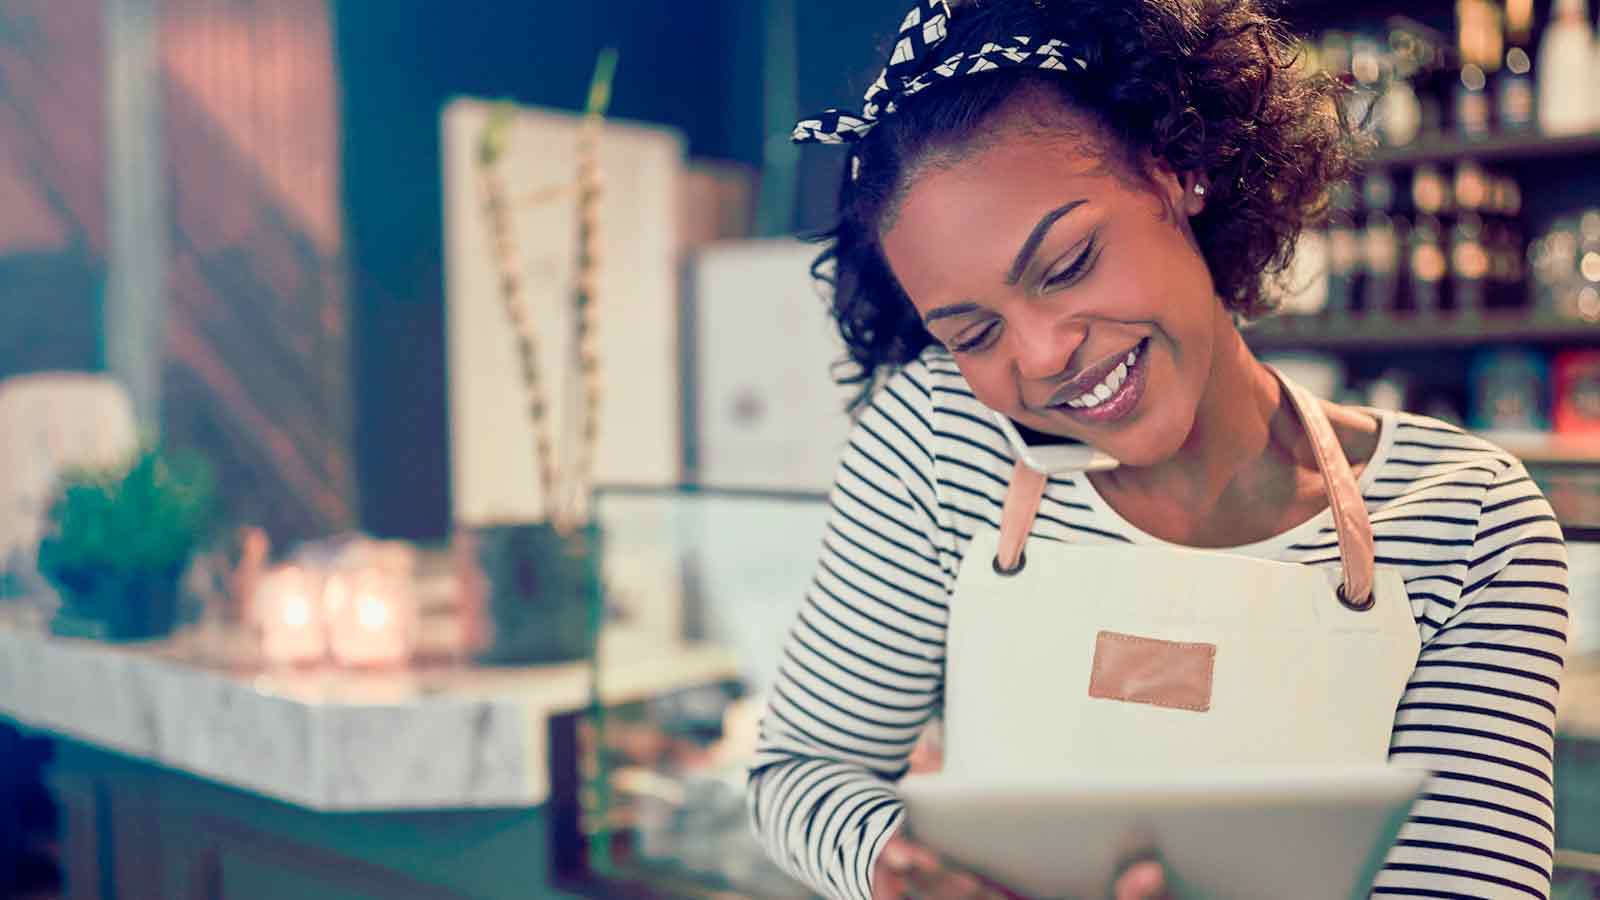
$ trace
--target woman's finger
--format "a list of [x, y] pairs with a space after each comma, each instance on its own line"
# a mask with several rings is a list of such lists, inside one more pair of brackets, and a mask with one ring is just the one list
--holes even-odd
[[920, 900], [988, 900], [987, 888], [979, 878], [970, 873], [941, 867], [936, 869], [915, 869], [908, 877], [912, 894]]
[[1130, 866], [1117, 880], [1114, 891], [1115, 900], [1162, 900], [1166, 895], [1166, 878], [1164, 866], [1156, 861], [1144, 861]]

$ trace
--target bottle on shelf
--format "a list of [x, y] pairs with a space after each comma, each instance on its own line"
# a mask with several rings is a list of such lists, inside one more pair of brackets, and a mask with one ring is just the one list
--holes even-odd
[[1408, 283], [1406, 292], [1410, 309], [1417, 314], [1426, 316], [1439, 314], [1443, 309], [1444, 296], [1443, 289], [1449, 266], [1445, 243], [1445, 232], [1442, 218], [1448, 204], [1450, 186], [1441, 171], [1432, 165], [1421, 165], [1414, 171], [1412, 181], [1412, 204], [1415, 214], [1410, 234], [1408, 253]]
[[1461, 212], [1452, 230], [1451, 249], [1451, 292], [1454, 311], [1457, 315], [1471, 317], [1479, 315], [1485, 312], [1490, 259], [1484, 241], [1484, 224], [1482, 216], [1475, 212]]
[[1395, 310], [1399, 296], [1401, 247], [1405, 245], [1407, 223], [1404, 217], [1391, 214], [1395, 198], [1394, 179], [1387, 171], [1375, 170], [1367, 175], [1363, 182], [1363, 199], [1366, 209], [1362, 235], [1362, 255], [1365, 265], [1365, 276], [1357, 303], [1359, 313], [1365, 316], [1383, 315]]
[[1463, 161], [1457, 168], [1453, 192], [1457, 211], [1450, 239], [1450, 280], [1451, 308], [1457, 316], [1476, 316], [1486, 310], [1489, 284], [1490, 256], [1485, 240], [1484, 212], [1490, 199], [1490, 185], [1488, 177], [1480, 165], [1471, 161]]
[[1457, 47], [1461, 64], [1455, 92], [1454, 111], [1455, 130], [1459, 136], [1471, 140], [1489, 137], [1494, 127], [1493, 103], [1488, 81], [1500, 67], [1503, 46], [1499, 10], [1491, 0], [1457, 0]]
[[1505, 15], [1505, 39], [1506, 47], [1504, 63], [1495, 81], [1496, 116], [1501, 131], [1511, 133], [1527, 133], [1536, 127], [1536, 105], [1533, 75], [1533, 39], [1534, 17], [1533, 0], [1507, 0]]
[[1528, 307], [1524, 261], [1526, 253], [1521, 222], [1521, 191], [1516, 179], [1510, 176], [1491, 176], [1490, 206], [1493, 215], [1486, 227], [1486, 245], [1490, 258], [1489, 290], [1486, 304], [1491, 308], [1527, 315]]
[[1456, 209], [1465, 212], [1481, 212], [1490, 204], [1492, 185], [1490, 177], [1481, 164], [1471, 159], [1466, 159], [1457, 164], [1451, 193]]
[[1531, 244], [1528, 255], [1536, 306], [1539, 314], [1550, 318], [1583, 319], [1579, 307], [1579, 265], [1583, 240], [1580, 218], [1563, 216], [1555, 220], [1544, 234]]
[[1338, 30], [1327, 30], [1322, 33], [1320, 42], [1319, 57], [1321, 68], [1335, 79], [1348, 83], [1351, 79], [1351, 55], [1349, 34]]
[[1421, 103], [1423, 134], [1442, 135], [1447, 129], [1449, 120], [1453, 115], [1454, 87], [1458, 79], [1459, 67], [1453, 46], [1445, 36], [1437, 32], [1414, 27], [1409, 29], [1416, 36], [1421, 63], [1417, 79], [1419, 99]]
[[1540, 129], [1546, 134], [1556, 136], [1584, 133], [1596, 127], [1594, 70], [1595, 36], [1588, 20], [1586, 0], [1555, 0], [1553, 19], [1546, 28], [1538, 50], [1536, 85], [1537, 93], [1537, 115]]
[[1600, 23], [1594, 30], [1595, 38], [1591, 64], [1592, 68], [1590, 92], [1590, 106], [1592, 113], [1590, 125], [1590, 130], [1600, 130]]
[[1380, 138], [1384, 137], [1382, 119], [1377, 105], [1382, 92], [1385, 73], [1385, 60], [1383, 50], [1377, 38], [1369, 34], [1357, 34], [1350, 40], [1350, 72], [1353, 83], [1353, 90], [1350, 96], [1351, 110], [1351, 120], [1370, 132], [1376, 132]]
[[1378, 106], [1379, 134], [1387, 146], [1400, 147], [1412, 144], [1424, 129], [1424, 107], [1416, 85], [1424, 61], [1422, 49], [1414, 36], [1401, 28], [1391, 29], [1389, 37], [1389, 74]]
[[1356, 288], [1362, 279], [1363, 268], [1361, 238], [1357, 228], [1358, 200], [1354, 186], [1344, 180], [1333, 187], [1330, 199], [1330, 213], [1327, 231], [1329, 270], [1326, 310], [1328, 315], [1335, 318], [1348, 315], [1353, 311]]
[[[1351, 48], [1351, 35], [1339, 30], [1328, 30], [1323, 32], [1320, 39], [1319, 60], [1322, 71], [1348, 88], [1353, 88], [1355, 83], [1351, 68], [1352, 55]], [[1361, 123], [1358, 93], [1352, 89], [1346, 93], [1343, 103], [1344, 112], [1351, 123]]]
[[1572, 302], [1573, 317], [1581, 321], [1592, 323], [1600, 322], [1600, 209], [1592, 209], [1583, 213], [1578, 224], [1580, 243], [1577, 249], [1577, 277], [1575, 281], [1575, 296]]

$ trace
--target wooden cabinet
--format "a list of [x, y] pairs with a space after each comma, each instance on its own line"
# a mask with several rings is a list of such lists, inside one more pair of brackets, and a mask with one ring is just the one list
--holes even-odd
[[66, 900], [454, 900], [572, 897], [550, 885], [550, 848], [544, 808], [393, 813], [319, 813], [69, 741], [60, 742], [50, 777], [63, 817], [62, 850]]

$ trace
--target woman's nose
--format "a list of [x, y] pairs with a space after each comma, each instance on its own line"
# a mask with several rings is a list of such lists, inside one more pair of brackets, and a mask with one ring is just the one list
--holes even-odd
[[1042, 317], [1033, 317], [1017, 324], [1011, 331], [1017, 368], [1022, 379], [1029, 381], [1045, 381], [1057, 378], [1068, 370], [1071, 359], [1086, 337], [1086, 326], [1078, 323], [1061, 323]]

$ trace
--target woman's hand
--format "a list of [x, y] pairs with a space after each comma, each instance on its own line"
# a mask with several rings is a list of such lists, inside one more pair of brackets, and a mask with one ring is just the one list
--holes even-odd
[[[938, 853], [914, 841], [902, 832], [892, 836], [885, 845], [874, 866], [872, 900], [1007, 900], [1027, 900], [1024, 896], [942, 859]], [[1112, 892], [1113, 900], [1163, 900], [1167, 899], [1165, 870], [1158, 861], [1143, 861], [1130, 866], [1118, 878]]]
[[875, 863], [872, 880], [874, 900], [999, 900], [1023, 900], [1022, 896], [942, 859], [938, 853], [914, 841], [901, 832], [890, 837]]
[[1159, 861], [1147, 860], [1132, 864], [1122, 873], [1115, 883], [1112, 894], [1115, 900], [1167, 900], [1168, 896], [1165, 868]]

